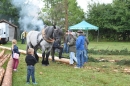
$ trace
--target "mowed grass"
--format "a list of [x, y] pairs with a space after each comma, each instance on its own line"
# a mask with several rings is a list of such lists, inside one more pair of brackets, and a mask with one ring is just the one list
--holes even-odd
[[[81, 69], [74, 69], [74, 67], [69, 65], [70, 64], [66, 64], [58, 62], [54, 62], [50, 61], [50, 65], [48, 66], [42, 66], [41, 63], [41, 57], [40, 60], [35, 66], [35, 77], [38, 84], [36, 86], [130, 86], [130, 77], [129, 72], [127, 73], [124, 72], [125, 69], [130, 69], [130, 60], [129, 55], [95, 55], [91, 53], [92, 54], [88, 54], [89, 56], [89, 62], [83, 66], [85, 67]], [[13, 72], [13, 86], [34, 86], [31, 82], [31, 84], [26, 84], [26, 70], [25, 55], [21, 55], [20, 58], [20, 62], [18, 68], [18, 72]], [[94, 49], [110, 49], [121, 50], [127, 48], [129, 51], [130, 44], [129, 42], [125, 43], [127, 42], [90, 42], [89, 47], [89, 49], [93, 48]], [[20, 44], [20, 42], [18, 42], [19, 49], [26, 49], [26, 44]], [[115, 62], [103, 61], [99, 61], [100, 59], [111, 60], [118, 60]], [[11, 47], [11, 43], [9, 43], [7, 44], [2, 46], [6, 46]], [[10, 51], [7, 52], [10, 53]]]
[[126, 50], [130, 51], [130, 42], [90, 42], [88, 46], [88, 49], [103, 50], [107, 50], [105, 49], [110, 50], [121, 50], [128, 49]]

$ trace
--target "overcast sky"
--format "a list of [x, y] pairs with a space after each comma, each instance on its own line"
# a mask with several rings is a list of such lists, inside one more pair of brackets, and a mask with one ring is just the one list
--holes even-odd
[[112, 3], [113, 0], [77, 0], [79, 6], [86, 12], [87, 11], [87, 7], [88, 3], [92, 3], [92, 1], [98, 3], [96, 2], [103, 3], [107, 3], [105, 4], [110, 3]]

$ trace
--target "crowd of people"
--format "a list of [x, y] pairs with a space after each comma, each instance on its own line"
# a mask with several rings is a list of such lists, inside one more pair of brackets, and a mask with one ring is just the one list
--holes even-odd
[[70, 63], [70, 65], [74, 65], [74, 62], [76, 62], [76, 64], [75, 68], [82, 68], [84, 64], [88, 61], [88, 54], [87, 56], [88, 46], [89, 42], [85, 34], [82, 30], [80, 30], [76, 32], [74, 32], [70, 30], [69, 30], [65, 32], [63, 42], [63, 47], [61, 42], [62, 41], [58, 38], [53, 39], [55, 40], [53, 45], [51, 55], [52, 53], [52, 61], [54, 61], [54, 54], [56, 50], [57, 48], [58, 50], [59, 54], [59, 58], [60, 60], [63, 56], [62, 55], [62, 53], [69, 53]]
[[69, 52], [70, 61], [70, 65], [71, 65], [75, 64], [73, 63], [76, 62], [76, 66], [73, 68], [82, 68], [84, 64], [88, 61], [87, 49], [89, 42], [85, 34], [82, 30], [78, 30], [77, 32], [74, 32], [70, 30], [67, 32], [66, 33], [64, 37], [64, 50], [63, 48], [64, 52]]

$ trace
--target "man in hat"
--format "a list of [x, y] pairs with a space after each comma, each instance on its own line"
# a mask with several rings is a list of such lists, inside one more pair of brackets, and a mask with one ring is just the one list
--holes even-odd
[[83, 35], [83, 31], [82, 30], [78, 30], [77, 34], [78, 32], [78, 36], [76, 40], [76, 54], [77, 60], [77, 64], [75, 68], [82, 68], [84, 63], [84, 54], [83, 54], [85, 47], [84, 45], [85, 41], [85, 37]]

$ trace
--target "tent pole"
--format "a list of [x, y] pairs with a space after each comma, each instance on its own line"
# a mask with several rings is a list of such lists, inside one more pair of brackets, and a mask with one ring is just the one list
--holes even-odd
[[98, 43], [99, 33], [99, 28], [98, 30], [97, 41]]

